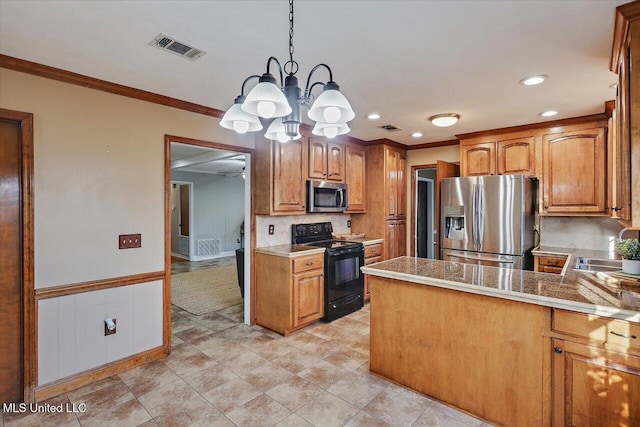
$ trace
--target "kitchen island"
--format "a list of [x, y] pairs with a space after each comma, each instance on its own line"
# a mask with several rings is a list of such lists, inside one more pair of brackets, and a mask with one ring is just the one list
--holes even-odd
[[371, 289], [371, 341], [370, 368], [372, 372], [426, 394], [493, 423], [510, 426], [585, 425], [640, 425], [640, 288], [615, 285], [595, 274], [570, 272], [564, 276], [407, 257], [401, 257], [361, 268], [369, 276]]

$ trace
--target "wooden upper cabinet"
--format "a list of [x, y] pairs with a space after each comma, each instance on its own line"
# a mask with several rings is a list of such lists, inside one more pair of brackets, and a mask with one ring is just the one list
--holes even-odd
[[543, 172], [544, 176], [542, 188], [542, 212], [546, 214], [576, 214], [603, 215], [607, 214], [606, 197], [606, 150], [605, 127], [595, 128], [543, 135]]
[[497, 160], [498, 166], [497, 171], [499, 175], [516, 174], [521, 174], [531, 176], [535, 176], [535, 138], [532, 136], [526, 138], [503, 140], [497, 142]]
[[363, 213], [366, 209], [366, 190], [365, 186], [366, 178], [366, 155], [364, 149], [348, 146], [344, 148], [346, 152], [345, 179], [348, 189], [348, 200], [347, 213]]
[[333, 143], [328, 143], [327, 141], [317, 138], [309, 138], [309, 165], [308, 176], [310, 179], [325, 180], [343, 182], [345, 177], [345, 147], [339, 144]]
[[406, 189], [407, 185], [406, 174], [407, 163], [406, 154], [402, 153], [398, 153], [397, 176], [397, 217], [406, 217], [406, 210], [407, 206], [406, 197]]
[[495, 175], [497, 171], [496, 166], [496, 142], [487, 142], [489, 143], [484, 143], [468, 145], [461, 145], [461, 176]]
[[386, 199], [387, 213], [387, 218], [395, 218], [397, 215], [397, 206], [398, 202], [397, 195], [398, 184], [397, 179], [397, 168], [398, 160], [397, 151], [387, 148], [385, 151], [385, 155], [386, 191], [387, 195]]
[[273, 211], [278, 212], [305, 212], [306, 208], [306, 190], [305, 186], [306, 180], [305, 162], [304, 161], [305, 154], [304, 139], [294, 141], [290, 141], [286, 143], [272, 142], [273, 152]]

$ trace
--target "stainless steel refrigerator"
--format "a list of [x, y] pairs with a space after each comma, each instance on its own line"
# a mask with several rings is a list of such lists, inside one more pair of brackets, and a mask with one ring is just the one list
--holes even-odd
[[534, 245], [535, 204], [537, 196], [537, 181], [522, 175], [494, 175], [488, 176], [448, 178], [442, 180], [441, 195], [441, 248], [443, 260], [518, 269], [532, 269], [533, 265], [531, 251]]

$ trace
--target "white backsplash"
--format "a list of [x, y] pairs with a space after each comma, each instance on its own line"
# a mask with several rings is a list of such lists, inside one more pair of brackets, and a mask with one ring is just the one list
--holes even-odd
[[[306, 215], [278, 216], [256, 216], [256, 247], [264, 247], [291, 243], [291, 225], [303, 223], [331, 222], [333, 226], [333, 230], [334, 234], [350, 233], [350, 229], [347, 226], [347, 221], [351, 219], [350, 214], [308, 214]], [[274, 224], [274, 235], [268, 235], [268, 229], [270, 224]]]
[[540, 233], [540, 246], [546, 246], [607, 251], [612, 251], [614, 247], [615, 241], [623, 227], [615, 220], [605, 217], [543, 217], [539, 217]]

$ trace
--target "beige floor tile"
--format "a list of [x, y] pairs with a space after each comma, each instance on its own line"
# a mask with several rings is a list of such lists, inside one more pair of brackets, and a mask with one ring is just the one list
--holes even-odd
[[122, 373], [118, 375], [134, 394], [139, 395], [156, 389], [165, 385], [176, 383], [181, 381], [180, 377], [168, 367], [160, 360], [158, 360]]
[[340, 330], [329, 323], [317, 322], [305, 328], [305, 332], [320, 338], [327, 340], [331, 340], [336, 334], [340, 332]]
[[388, 387], [377, 380], [361, 375], [354, 374], [346, 377], [330, 387], [327, 391], [341, 398], [359, 409], [363, 408], [383, 391]]
[[170, 408], [187, 405], [188, 403], [197, 401], [201, 399], [200, 395], [184, 381], [180, 380], [179, 382], [171, 383], [146, 391], [140, 394], [136, 394], [136, 396], [146, 409], [154, 418], [165, 413]]
[[294, 374], [287, 370], [270, 362], [266, 362], [266, 363], [241, 376], [243, 379], [262, 391], [266, 391], [290, 379]]
[[148, 413], [138, 400], [131, 396], [132, 398], [121, 404], [111, 406], [102, 410], [95, 410], [91, 409], [89, 404], [87, 404], [87, 413], [78, 413], [78, 419], [83, 427], [101, 427], [111, 425], [115, 425], [125, 427], [135, 427], [152, 419], [151, 415]]
[[425, 410], [413, 426], [420, 427], [439, 427], [444, 425], [454, 427], [482, 427], [483, 421], [436, 401], [433, 401]]
[[189, 329], [197, 325], [193, 320], [189, 318], [182, 314], [178, 315], [173, 315], [171, 325], [172, 323], [172, 333], [175, 334], [182, 331]]
[[231, 380], [238, 379], [237, 375], [220, 365], [215, 365], [198, 371], [193, 371], [183, 377], [184, 381], [186, 382], [199, 393], [205, 393], [213, 389], [218, 387]]
[[358, 413], [358, 409], [341, 399], [327, 392], [323, 393], [299, 409], [296, 413], [307, 421], [315, 426], [330, 427], [337, 426], [342, 426], [347, 423], [350, 419]]
[[186, 342], [173, 334], [171, 336], [171, 345], [172, 349]]
[[345, 370], [327, 362], [321, 360], [314, 365], [298, 373], [299, 376], [319, 386], [324, 389], [327, 389], [348, 375], [349, 371]]
[[257, 368], [270, 363], [268, 360], [250, 351], [245, 351], [239, 355], [220, 362], [224, 367], [241, 376]]
[[244, 322], [244, 305], [242, 304], [232, 306], [228, 307], [217, 312], [218, 313], [238, 323]]
[[200, 338], [207, 335], [211, 335], [212, 331], [203, 326], [195, 323], [192, 327], [173, 333], [179, 338], [186, 342], [189, 342], [197, 338]]
[[[255, 353], [269, 360], [274, 361], [292, 351], [296, 349], [296, 348], [279, 339], [270, 339], [261, 343], [256, 343], [249, 348]], [[268, 336], [269, 335], [261, 334], [264, 336]]]
[[298, 415], [296, 414], [292, 414], [286, 418], [282, 421], [275, 426], [277, 427], [313, 427], [313, 425], [309, 423]]
[[364, 409], [369, 414], [393, 426], [411, 426], [419, 417], [430, 402], [427, 398], [422, 402], [417, 399], [409, 398], [399, 393], [396, 393], [387, 388], [369, 403]]
[[194, 371], [199, 371], [205, 368], [213, 366], [217, 364], [215, 360], [201, 352], [201, 351], [189, 344], [185, 344], [172, 350], [171, 354], [162, 360], [168, 367], [182, 377]]
[[334, 326], [340, 329], [345, 330], [352, 334], [367, 335], [370, 333], [370, 325], [367, 323], [359, 321], [349, 317], [344, 317], [332, 322], [335, 324]]
[[283, 367], [293, 373], [298, 373], [312, 366], [321, 360], [321, 359], [308, 353], [298, 349], [294, 349], [294, 350], [274, 360], [275, 363]]
[[192, 399], [169, 404], [165, 407], [161, 414], [154, 418], [158, 425], [170, 427], [181, 426], [197, 427], [199, 426], [232, 427], [233, 423], [228, 420], [225, 416], [202, 397], [198, 396]]
[[[390, 425], [383, 421], [376, 418], [369, 414], [365, 412], [361, 411], [348, 422], [344, 427], [387, 427]], [[444, 425], [439, 427], [445, 427]]]
[[240, 355], [247, 351], [246, 349], [238, 345], [237, 343], [216, 335], [211, 335], [209, 336], [202, 337], [191, 342], [191, 344], [205, 354], [218, 362], [226, 360]]
[[297, 376], [293, 376], [283, 383], [272, 388], [266, 392], [268, 395], [293, 412], [310, 401], [323, 392], [323, 389], [304, 379], [296, 375]]
[[112, 386], [115, 384], [123, 383], [121, 379], [117, 374], [113, 376], [68, 392], [66, 395], [71, 402], [76, 402], [83, 396], [89, 394], [106, 387]]
[[[81, 426], [76, 416], [73, 412], [65, 412], [61, 413], [53, 412], [45, 412], [31, 411], [31, 408], [28, 404], [25, 412], [2, 413], [3, 425], [7, 427], [29, 427], [33, 426], [44, 427], [72, 427]], [[43, 405], [49, 405], [56, 406], [62, 404], [65, 409], [66, 405], [71, 403], [67, 396], [64, 394], [40, 403]]]
[[158, 423], [153, 419], [150, 420], [139, 425], [136, 427], [157, 427], [158, 425]]
[[247, 402], [261, 395], [261, 392], [249, 383], [239, 378], [226, 382], [222, 385], [207, 392], [202, 394], [205, 398], [215, 406], [219, 410], [225, 414], [237, 408]]
[[297, 331], [281, 339], [288, 344], [299, 349], [301, 349], [306, 345], [313, 343], [318, 343], [322, 344], [328, 341], [311, 334], [310, 334], [305, 331]]
[[324, 358], [340, 350], [341, 347], [336, 343], [332, 341], [330, 341], [315, 337], [315, 341], [306, 343], [306, 344], [300, 347], [300, 349], [313, 355], [320, 358]]
[[324, 360], [337, 366], [349, 371], [353, 371], [369, 361], [369, 358], [361, 353], [355, 351], [350, 349], [345, 349], [336, 352], [324, 358]]
[[236, 326], [226, 329], [218, 333], [218, 336], [225, 338], [232, 341], [241, 343], [245, 336], [249, 333], [254, 332], [250, 326], [243, 324], [237, 324]]
[[288, 417], [291, 413], [288, 409], [266, 395], [263, 394], [228, 413], [226, 416], [238, 426], [271, 426], [276, 424]]
[[213, 313], [210, 313], [199, 318], [196, 322], [212, 331], [217, 332], [233, 327], [238, 325], [238, 322], [231, 319], [225, 316], [220, 315], [217, 311]]

